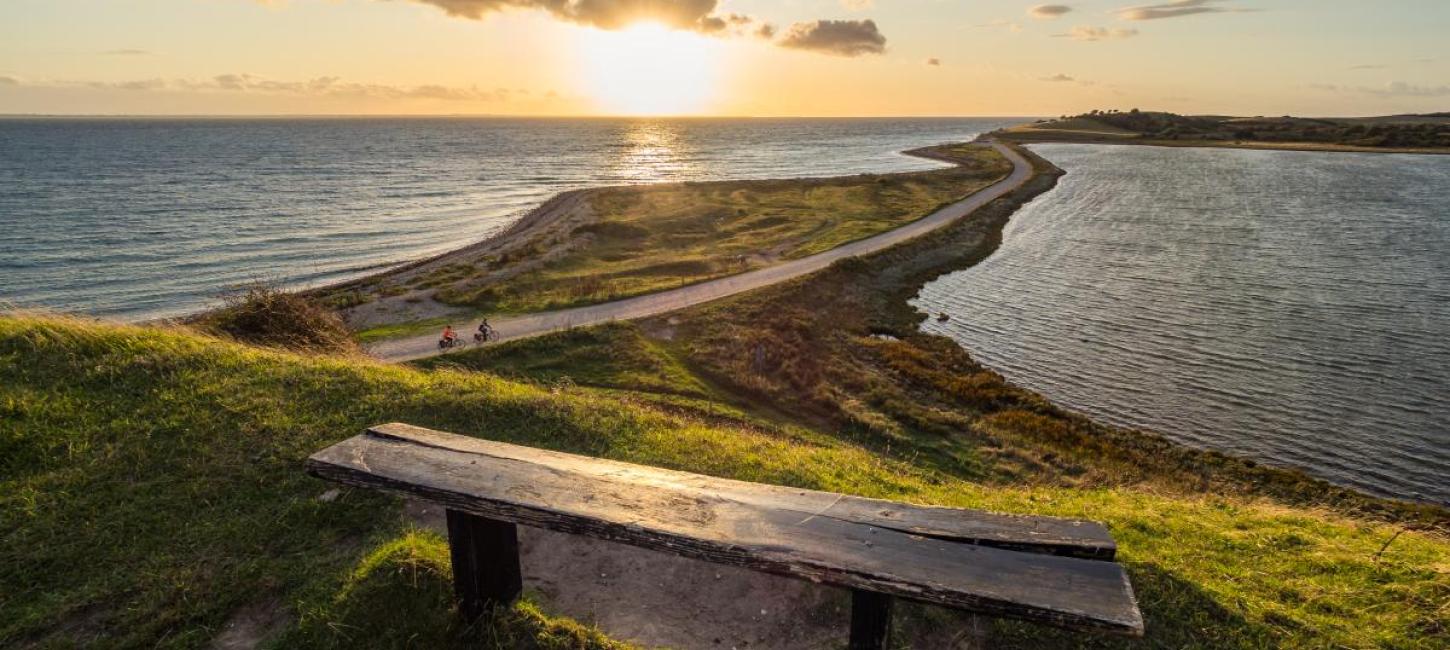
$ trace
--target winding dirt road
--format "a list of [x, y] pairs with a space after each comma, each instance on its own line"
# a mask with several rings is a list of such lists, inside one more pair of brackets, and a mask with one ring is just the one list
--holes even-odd
[[[964, 218], [977, 209], [1017, 189], [1032, 176], [1032, 165], [1013, 149], [993, 141], [991, 146], [1013, 163], [1013, 170], [1008, 176], [960, 201], [944, 207], [923, 218], [889, 231], [837, 247], [814, 255], [735, 275], [645, 295], [604, 303], [562, 310], [496, 318], [491, 321], [501, 340], [524, 338], [567, 329], [619, 320], [631, 320], [666, 313], [800, 277], [825, 268], [840, 260], [884, 250]], [[438, 355], [437, 334], [431, 333], [381, 341], [369, 346], [368, 352], [379, 359], [398, 362]], [[459, 331], [465, 337], [471, 336], [478, 323], [464, 324]]]

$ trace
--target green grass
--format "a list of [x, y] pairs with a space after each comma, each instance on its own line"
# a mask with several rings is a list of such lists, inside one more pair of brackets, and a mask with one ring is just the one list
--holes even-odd
[[[197, 647], [205, 644], [234, 612], [257, 603], [278, 603], [294, 617], [283, 636], [285, 647], [391, 647], [399, 639], [419, 639], [434, 647], [459, 647], [468, 634], [451, 628], [443, 543], [405, 523], [395, 500], [366, 491], [349, 491], [332, 503], [316, 498], [331, 486], [304, 476], [300, 463], [309, 453], [377, 422], [398, 420], [497, 439], [728, 477], [930, 503], [1105, 520], [1116, 536], [1149, 622], [1146, 642], [1054, 633], [1035, 626], [1000, 624], [999, 639], [1006, 647], [1442, 647], [1447, 640], [1444, 606], [1450, 596], [1450, 542], [1434, 533], [1406, 532], [1377, 557], [1398, 526], [1245, 495], [1208, 496], [1143, 485], [1077, 488], [1046, 484], [992, 485], [809, 427], [705, 418], [669, 404], [576, 386], [535, 386], [477, 373], [392, 367], [351, 359], [300, 356], [251, 348], [180, 332], [32, 317], [0, 318], [0, 620], [0, 646]], [[594, 632], [546, 616], [527, 603], [485, 623], [502, 647], [608, 647]]]
[[590, 197], [595, 220], [576, 228], [570, 238], [587, 242], [544, 261], [549, 246], [522, 244], [501, 260], [484, 261], [481, 268], [540, 262], [533, 269], [499, 283], [484, 271], [452, 265], [418, 281], [416, 286], [436, 289], [435, 298], [445, 303], [488, 312], [530, 312], [605, 301], [677, 287], [827, 250], [913, 221], [985, 187], [1010, 172], [1010, 162], [989, 148], [958, 146], [949, 153], [958, 166], [923, 172], [810, 179], [713, 182], [603, 188]]
[[454, 315], [431, 318], [422, 320], [381, 325], [356, 332], [355, 336], [358, 341], [364, 344], [392, 338], [404, 337], [442, 329], [446, 324], [459, 324], [471, 319], [465, 315]]

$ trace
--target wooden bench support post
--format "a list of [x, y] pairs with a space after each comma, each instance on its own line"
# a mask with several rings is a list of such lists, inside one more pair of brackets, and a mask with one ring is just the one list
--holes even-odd
[[853, 588], [849, 650], [883, 650], [887, 648], [891, 631], [893, 596], [856, 589]]
[[446, 514], [455, 589], [461, 613], [468, 622], [476, 621], [490, 606], [508, 604], [514, 601], [522, 591], [522, 577], [515, 524], [493, 520], [448, 508]]

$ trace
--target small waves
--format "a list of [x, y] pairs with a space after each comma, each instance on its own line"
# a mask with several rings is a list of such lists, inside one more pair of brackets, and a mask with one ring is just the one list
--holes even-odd
[[624, 183], [812, 176], [928, 169], [940, 163], [896, 155], [899, 150], [970, 138], [1020, 119], [790, 120], [534, 120], [506, 119], [252, 120], [0, 119], [0, 242], [0, 301], [136, 319], [172, 315], [200, 308], [228, 286], [261, 279], [297, 286], [342, 280], [369, 269], [443, 252], [495, 234], [556, 193], [570, 189]]
[[923, 310], [954, 315], [948, 322], [927, 321], [922, 328], [956, 338], [984, 364], [1061, 404], [1114, 424], [1157, 431], [1187, 444], [1245, 455], [1271, 464], [1300, 467], [1327, 479], [1382, 495], [1450, 503], [1450, 207], [1450, 157], [1044, 145], [1036, 150], [1068, 171], [1057, 188], [1022, 209], [1009, 226], [1000, 249], [980, 265], [930, 282], [916, 300]]

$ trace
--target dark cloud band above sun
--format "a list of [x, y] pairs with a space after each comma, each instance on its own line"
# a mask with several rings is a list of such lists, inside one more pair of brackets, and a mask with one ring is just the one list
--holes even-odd
[[[778, 33], [774, 25], [743, 14], [718, 12], [720, 0], [410, 0], [414, 2], [436, 6], [452, 16], [480, 20], [493, 13], [514, 9], [543, 11], [560, 20], [607, 30], [620, 29], [641, 21], [658, 22], [672, 28], [710, 34], [751, 34], [760, 38], [771, 39]], [[884, 52], [886, 40], [872, 20], [818, 20], [793, 23], [775, 43], [783, 47], [851, 57]]]
[[490, 14], [510, 9], [527, 9], [542, 10], [562, 20], [607, 29], [618, 29], [641, 20], [654, 20], [674, 28], [710, 32], [723, 28], [728, 21], [727, 17], [715, 15], [718, 0], [411, 0], [420, 3], [436, 6], [453, 16], [472, 19], [481, 19]]
[[1120, 19], [1140, 21], [1172, 18], [1211, 13], [1243, 13], [1257, 11], [1252, 9], [1233, 6], [1228, 0], [1174, 0], [1157, 4], [1143, 5], [1123, 8], [1115, 11]]

